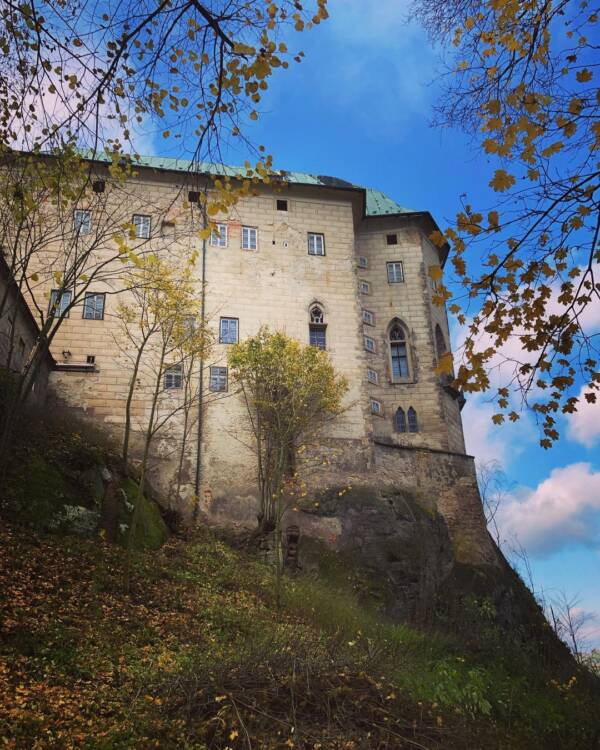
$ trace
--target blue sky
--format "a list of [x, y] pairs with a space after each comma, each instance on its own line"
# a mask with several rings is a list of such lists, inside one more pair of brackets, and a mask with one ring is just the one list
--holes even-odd
[[[275, 155], [275, 167], [335, 176], [382, 190], [406, 207], [429, 210], [442, 225], [457, 212], [461, 193], [476, 205], [487, 205], [491, 165], [463, 134], [431, 128], [432, 108], [438, 89], [435, 80], [440, 58], [419, 28], [405, 23], [408, 3], [396, 0], [365, 4], [364, 0], [330, 0], [331, 19], [309, 33], [291, 36], [291, 42], [306, 52], [306, 60], [273, 79], [252, 137]], [[494, 427], [490, 421], [492, 409], [483, 396], [471, 397], [463, 413], [468, 450], [480, 459], [498, 459], [511, 481], [515, 483], [500, 518], [502, 537], [511, 538], [516, 534], [530, 556], [536, 587], [551, 599], [561, 590], [580, 597], [580, 607], [598, 617], [587, 625], [588, 642], [600, 647], [600, 405], [586, 407], [564, 431], [559, 444], [548, 452], [539, 447], [536, 427], [528, 417], [514, 426]], [[600, 330], [600, 309], [591, 313], [591, 325]], [[243, 163], [246, 153], [231, 153], [231, 162]], [[154, 152], [166, 152], [165, 144], [155, 144]]]

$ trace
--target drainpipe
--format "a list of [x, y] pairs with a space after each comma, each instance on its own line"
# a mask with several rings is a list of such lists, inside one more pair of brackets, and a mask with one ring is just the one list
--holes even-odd
[[[195, 522], [197, 520], [199, 504], [199, 496], [202, 473], [202, 449], [203, 427], [203, 392], [204, 370], [204, 354], [200, 359], [198, 412], [197, 435], [196, 465], [195, 470], [195, 491], [196, 501], [194, 507], [193, 516]], [[202, 331], [205, 327], [206, 267], [206, 258], [207, 240], [203, 237], [202, 245], [201, 300], [201, 321]], [[207, 216], [206, 209], [207, 191], [205, 190], [202, 212], [202, 226], [205, 230], [207, 226]]]

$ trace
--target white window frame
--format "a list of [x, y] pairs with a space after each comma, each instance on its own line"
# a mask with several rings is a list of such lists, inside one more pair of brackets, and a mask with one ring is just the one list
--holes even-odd
[[372, 384], [377, 385], [379, 384], [379, 375], [377, 371], [371, 368], [367, 368], [367, 381]]
[[150, 239], [151, 235], [151, 216], [143, 214], [133, 214], [132, 220], [135, 230], [135, 237], [138, 239]]
[[376, 353], [376, 341], [372, 337], [364, 335], [363, 337], [364, 345], [365, 350], [371, 353]]
[[383, 416], [383, 406], [381, 402], [376, 399], [370, 399], [371, 407], [371, 414], [378, 416]]
[[323, 233], [309, 232], [307, 241], [308, 243], [308, 254], [315, 256], [325, 256], [325, 237]]
[[[68, 318], [71, 311], [63, 312], [70, 306], [72, 299], [72, 293], [70, 290], [66, 290], [60, 295], [60, 299], [54, 313], [53, 317], [61, 317]], [[51, 315], [53, 307], [59, 294], [59, 290], [52, 288], [50, 296], [49, 315]]]
[[75, 209], [73, 212], [73, 225], [75, 233], [79, 236], [91, 234], [92, 230], [92, 220], [91, 211], [88, 209]]
[[[209, 391], [214, 392], [228, 392], [228, 367], [214, 365], [209, 367]], [[212, 386], [216, 385], [216, 387]]]
[[226, 248], [228, 245], [228, 228], [227, 224], [218, 223], [211, 231], [210, 244], [215, 247]]
[[365, 256], [359, 256], [358, 259], [358, 267], [362, 269], [367, 269], [368, 267], [368, 258]]
[[241, 239], [241, 247], [243, 250], [254, 251], [258, 249], [258, 231], [257, 227], [246, 226], [242, 226]]
[[[84, 297], [82, 315], [83, 320], [103, 320], [104, 318], [106, 302], [106, 294], [97, 292], [85, 292]], [[97, 298], [102, 298], [100, 313], [100, 317], [97, 316], [98, 308], [96, 302]], [[92, 315], [86, 315], [87, 311], [92, 311]]]
[[371, 285], [369, 281], [361, 280], [359, 283], [359, 291], [361, 294], [370, 295], [371, 293]]
[[183, 369], [182, 364], [175, 364], [165, 368], [164, 374], [164, 389], [169, 391], [182, 389], [183, 385]]
[[[235, 344], [239, 342], [239, 319], [227, 316], [221, 316], [219, 322], [219, 340], [218, 340], [220, 344], [231, 345]], [[235, 321], [235, 341], [225, 341], [223, 335], [222, 326], [225, 321], [227, 322], [227, 328], [229, 329], [231, 323]]]
[[[403, 262], [398, 260], [396, 261], [388, 261], [386, 264], [387, 273], [387, 277], [388, 283], [400, 283], [404, 282], [404, 275]], [[397, 271], [399, 267], [399, 275]]]
[[362, 309], [362, 319], [364, 324], [371, 326], [375, 326], [375, 315], [371, 310]]

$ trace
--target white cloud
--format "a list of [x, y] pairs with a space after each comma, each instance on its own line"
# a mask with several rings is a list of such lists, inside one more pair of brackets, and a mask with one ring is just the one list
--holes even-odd
[[588, 403], [583, 395], [590, 390], [584, 385], [578, 395], [579, 401], [576, 412], [567, 418], [567, 434], [570, 439], [583, 445], [590, 448], [600, 439], [600, 394], [597, 394], [597, 399], [595, 403]]
[[552, 470], [549, 477], [540, 483], [534, 490], [523, 488], [500, 507], [497, 517], [502, 539], [516, 538], [534, 556], [544, 557], [576, 543], [592, 548], [600, 547], [600, 471], [594, 471], [589, 463], [575, 463], [568, 466]]

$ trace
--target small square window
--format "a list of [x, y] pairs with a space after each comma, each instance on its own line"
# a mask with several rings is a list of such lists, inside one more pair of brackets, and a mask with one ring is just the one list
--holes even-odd
[[225, 224], [218, 224], [212, 229], [210, 241], [212, 246], [220, 247], [224, 248], [227, 247], [228, 236], [227, 225]]
[[359, 256], [358, 261], [358, 267], [364, 269], [368, 268], [368, 258], [365, 256]]
[[387, 262], [387, 271], [388, 283], [399, 283], [404, 281], [403, 266], [402, 262], [399, 261], [395, 262]]
[[228, 371], [226, 367], [211, 366], [210, 369], [209, 390], [215, 392], [226, 392], [228, 389]]
[[135, 237], [141, 239], [149, 239], [151, 235], [151, 217], [148, 215], [134, 214], [132, 220], [135, 230]]
[[87, 355], [86, 359], [86, 363], [89, 365], [95, 365], [95, 355]]
[[363, 323], [364, 323], [368, 325], [373, 326], [375, 325], [375, 314], [372, 312], [368, 310], [364, 310], [362, 311], [362, 315]]
[[383, 412], [382, 404], [378, 401], [374, 399], [371, 399], [371, 413], [378, 416], [382, 416]]
[[366, 351], [373, 353], [376, 351], [376, 343], [374, 339], [368, 336], [364, 336], [364, 347]]
[[398, 238], [397, 234], [387, 234], [386, 237], [386, 244], [389, 246], [398, 244]]
[[74, 230], [79, 236], [90, 234], [92, 230], [92, 225], [91, 212], [88, 210], [75, 209], [74, 212]]
[[288, 211], [288, 201], [284, 199], [277, 199], [276, 204], [277, 211]]
[[189, 191], [188, 194], [188, 202], [192, 204], [198, 204], [200, 201], [200, 192], [196, 191]]
[[257, 228], [244, 226], [242, 228], [242, 249], [249, 250], [257, 250]]
[[377, 385], [379, 382], [379, 377], [378, 372], [370, 368], [367, 368], [367, 378], [368, 382], [372, 383]]
[[164, 386], [165, 390], [173, 390], [182, 388], [182, 364], [178, 364], [166, 368], [164, 374]]
[[105, 192], [105, 181], [103, 180], [95, 180], [92, 184], [92, 189], [94, 193], [100, 194]]
[[59, 300], [59, 290], [52, 290], [50, 298], [49, 315], [51, 317], [69, 317], [69, 313], [67, 309], [71, 302], [71, 292], [67, 291], [63, 292]]
[[238, 341], [238, 319], [234, 318], [220, 318], [219, 343], [228, 344], [236, 344]]
[[359, 284], [359, 290], [361, 294], [369, 294], [371, 293], [371, 289], [370, 282], [366, 281], [360, 281]]
[[308, 254], [312, 255], [325, 256], [325, 243], [323, 234], [313, 233], [308, 233]]
[[90, 320], [101, 320], [104, 318], [105, 298], [105, 293], [95, 293], [87, 292], [85, 294], [83, 308], [83, 318]]

